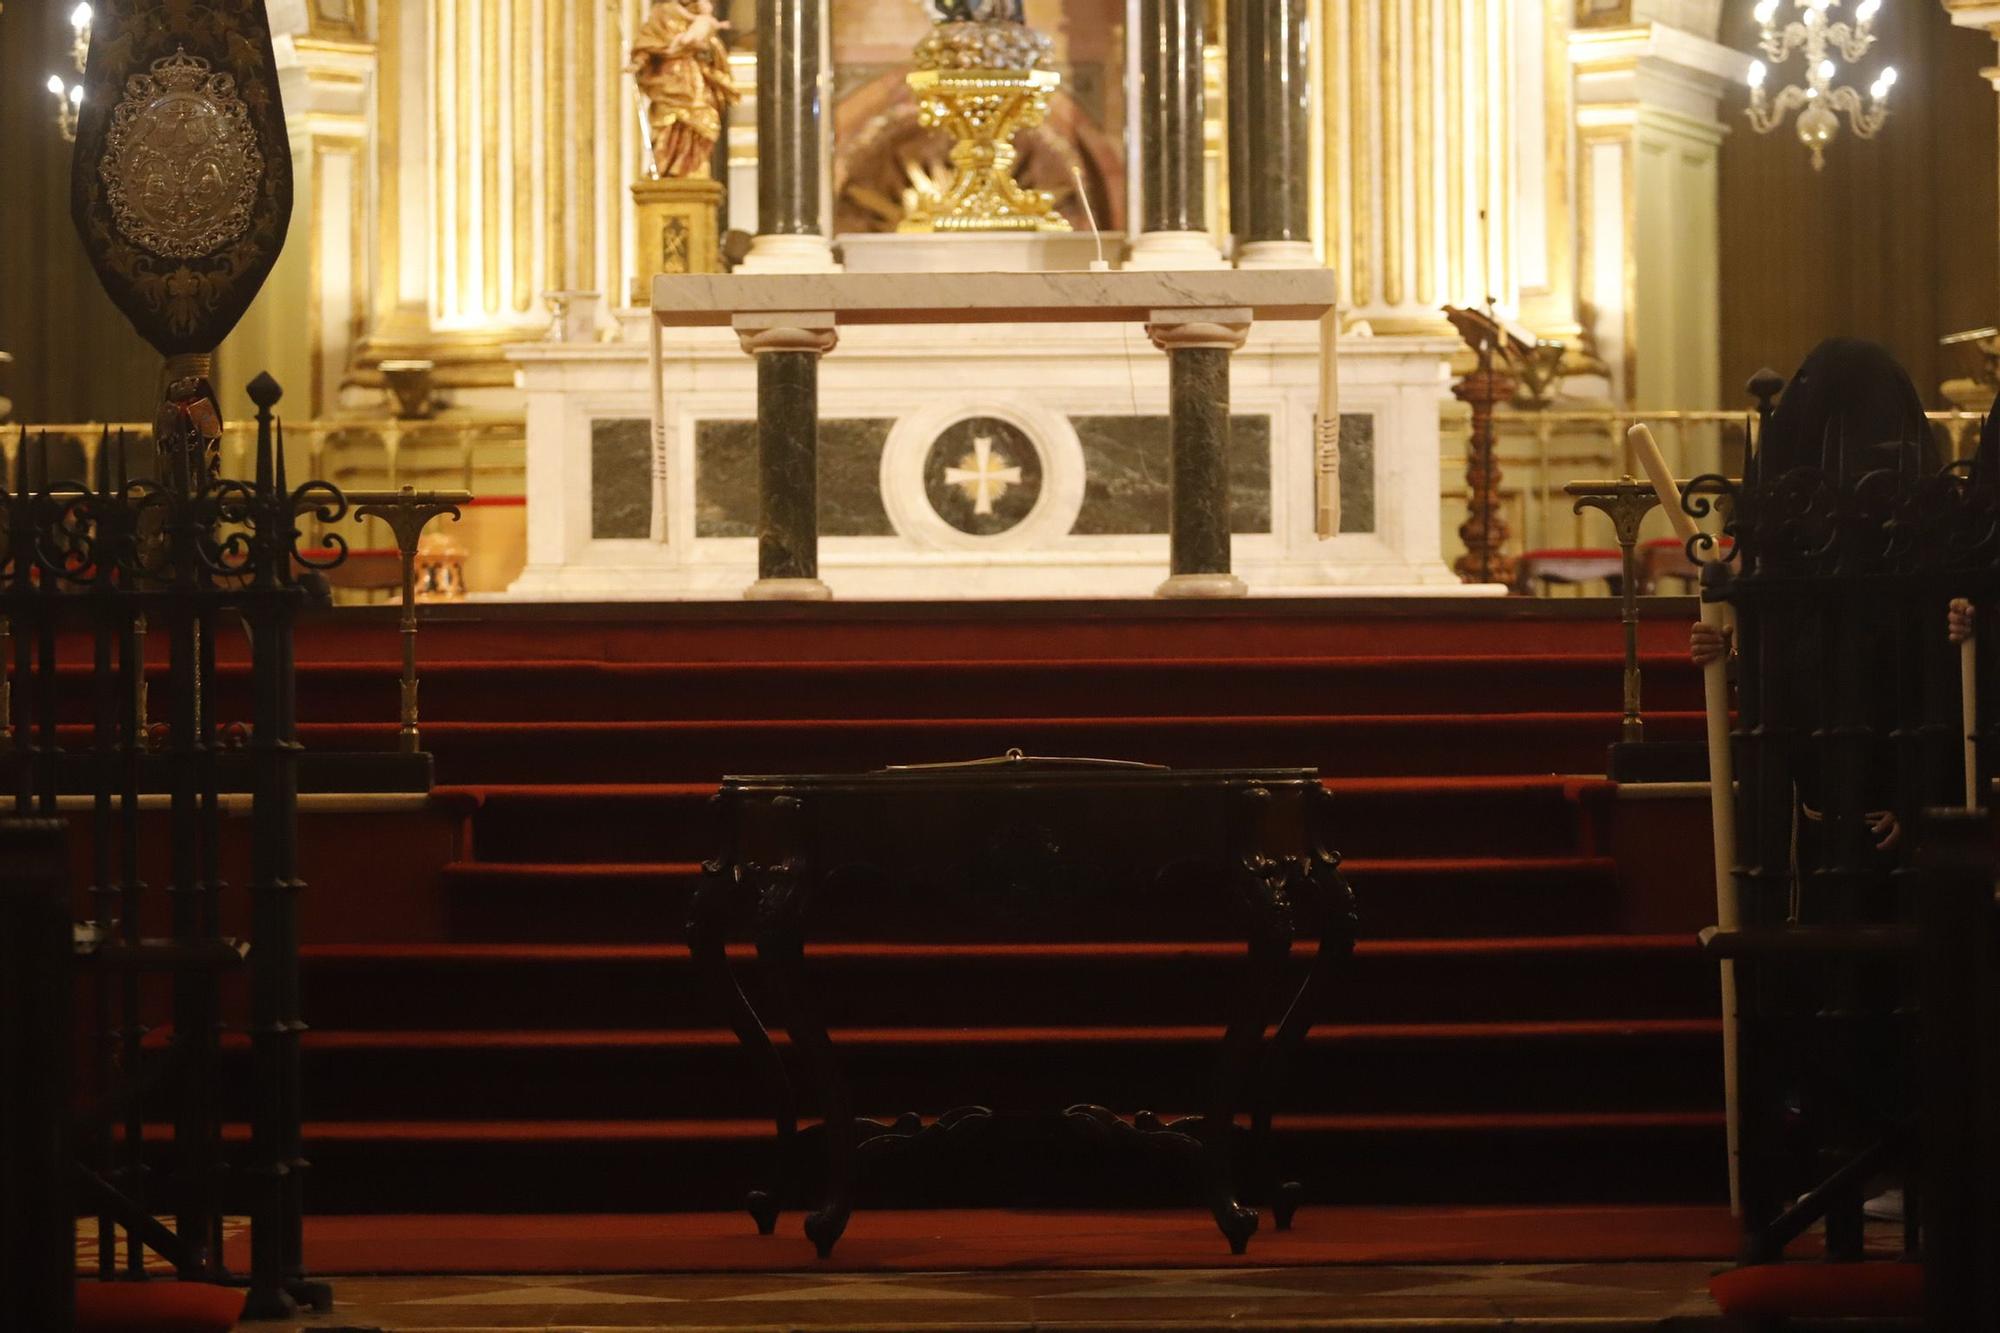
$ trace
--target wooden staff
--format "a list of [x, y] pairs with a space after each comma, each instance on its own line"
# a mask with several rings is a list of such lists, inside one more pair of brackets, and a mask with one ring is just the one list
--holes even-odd
[[1976, 812], [1980, 806], [1976, 744], [1977, 724], [1977, 660], [1976, 637], [1969, 635], [1960, 645], [1963, 765], [1964, 769], [1965, 809]]
[[[1722, 931], [1736, 931], [1741, 921], [1734, 872], [1736, 841], [1730, 707], [1725, 653], [1703, 669], [1706, 713], [1717, 923]], [[1739, 1033], [1736, 977], [1733, 959], [1720, 962], [1726, 1125], [1732, 1211], [1741, 1215], [1741, 1117], [1737, 1060]], [[1681, 493], [1648, 426], [1642, 423], [1630, 428], [1628, 438], [1679, 538], [1685, 545], [1697, 535], [1697, 525], [1682, 507]], [[1726, 635], [1731, 620], [1725, 602], [1702, 600], [1701, 622]]]

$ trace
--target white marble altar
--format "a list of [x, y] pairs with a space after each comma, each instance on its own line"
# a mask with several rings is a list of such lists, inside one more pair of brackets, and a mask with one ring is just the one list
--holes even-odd
[[[615, 339], [513, 346], [528, 405], [530, 507], [527, 567], [508, 595], [531, 598], [739, 599], [756, 575], [755, 365], [729, 327], [729, 308], [829, 312], [840, 327], [838, 347], [820, 365], [820, 577], [838, 598], [1143, 597], [1156, 591], [1167, 563], [1165, 511], [1166, 358], [1150, 344], [1143, 324], [1156, 307], [1247, 304], [1262, 315], [1232, 365], [1234, 568], [1253, 595], [1462, 593], [1442, 561], [1438, 510], [1439, 418], [1450, 340], [1349, 338], [1341, 342], [1342, 531], [1323, 541], [1316, 532], [1314, 431], [1319, 353], [1315, 272], [815, 275], [673, 279], [685, 322], [724, 326], [660, 328], [664, 410], [659, 465], [653, 465], [647, 311], [621, 311]], [[895, 304], [981, 306], [974, 318], [1046, 317], [1056, 287], [1076, 289], [1086, 280], [1092, 317], [1125, 322], [878, 324]], [[980, 466], [1022, 470], [1023, 480], [986, 483], [1003, 512], [973, 520], [938, 499], [945, 466], [961, 470], [981, 437], [989, 442]]]

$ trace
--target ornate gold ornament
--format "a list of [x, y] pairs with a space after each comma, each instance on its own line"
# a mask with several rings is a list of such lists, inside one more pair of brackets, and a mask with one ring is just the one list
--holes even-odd
[[[163, 258], [186, 260], [209, 256], [242, 237], [248, 231], [265, 165], [246, 104], [236, 95], [235, 79], [180, 47], [174, 55], [153, 61], [149, 73], [132, 76], [113, 113], [100, 168], [115, 225], [129, 241]], [[175, 293], [170, 281], [169, 296], [188, 297], [193, 293]]]
[[897, 229], [907, 233], [974, 231], [1056, 232], [1071, 231], [1070, 223], [1057, 212], [1051, 193], [1024, 188], [1012, 174], [1019, 155], [1012, 141], [1016, 133], [1042, 125], [1062, 76], [1050, 66], [1050, 40], [1016, 20], [946, 21], [935, 26], [915, 51], [917, 69], [907, 76], [923, 125], [948, 131], [956, 140], [950, 154], [952, 177], [935, 200], [925, 200]]

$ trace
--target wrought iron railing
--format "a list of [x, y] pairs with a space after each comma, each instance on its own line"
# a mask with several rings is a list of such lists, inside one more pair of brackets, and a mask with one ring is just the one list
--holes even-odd
[[[1734, 972], [1742, 1129], [1739, 1161], [1746, 1261], [1772, 1262], [1811, 1227], [1822, 1224], [1829, 1259], [1863, 1258], [1863, 1201], [1874, 1180], [1900, 1175], [1914, 1203], [1935, 1187], [1954, 1198], [1953, 1208], [1925, 1207], [1904, 1234], [1907, 1253], [1986, 1254], [1993, 1241], [1993, 1212], [1964, 1185], [2000, 1151], [1992, 1125], [1956, 1121], [1974, 1095], [1991, 1107], [1992, 1077], [1945, 1067], [1978, 1062], [1991, 1047], [1934, 1048], [1946, 1034], [1977, 1030], [1990, 1043], [1995, 976], [1990, 780], [2000, 735], [1991, 709], [2000, 617], [2000, 479], [1971, 461], [1926, 474], [1919, 441], [1905, 441], [1890, 463], [1790, 467], [1761, 442], [1739, 481], [1711, 473], [1687, 483], [1681, 508], [1696, 521], [1721, 519], [1726, 546], [1691, 536], [1687, 555], [1706, 564], [1703, 595], [1733, 608], [1740, 661], [1731, 744], [1735, 803], [1718, 855], [1734, 855], [1707, 949]], [[1994, 1309], [1975, 1260], [1933, 1285], [1933, 1327], [1990, 1327]], [[1953, 648], [1946, 632], [1951, 599], [1970, 598], [1979, 608], [1974, 649]], [[1984, 933], [1978, 950], [1947, 957], [1952, 935]], [[1955, 829], [1950, 807], [1980, 812]], [[1944, 892], [1960, 895], [1942, 917], [1935, 911]], [[1920, 837], [1930, 854], [1910, 855]]]
[[[102, 433], [90, 472], [66, 476], [31, 436], [2, 499], [6, 528], [0, 599], [11, 631], [12, 741], [3, 757], [19, 816], [55, 817], [65, 790], [91, 796], [91, 904], [94, 921], [83, 956], [95, 966], [96, 1092], [77, 1177], [90, 1211], [99, 1217], [102, 1276], [116, 1275], [115, 1233], [127, 1235], [126, 1276], [143, 1278], [145, 1249], [166, 1257], [183, 1280], [223, 1279], [222, 1220], [228, 1197], [241, 1195], [251, 1216], [252, 1307], [266, 1315], [329, 1300], [324, 1285], [306, 1281], [302, 1239], [303, 1183], [296, 811], [299, 757], [292, 633], [317, 571], [337, 564], [345, 550], [301, 545], [300, 513], [337, 519], [348, 503], [336, 487], [315, 479], [291, 488], [272, 412], [279, 386], [263, 375], [250, 388], [259, 410], [254, 468], [244, 481], [217, 471], [209, 437], [194, 423], [163, 438], [142, 470], [126, 439]], [[222, 1136], [223, 977], [248, 966], [252, 1144], [242, 1161], [229, 1162]], [[251, 634], [251, 723], [237, 753], [220, 722], [216, 647], [225, 623], [240, 619]], [[225, 912], [220, 791], [249, 787], [254, 796], [247, 910]], [[165, 938], [144, 935], [153, 895], [141, 875], [157, 843], [141, 826], [141, 791], [167, 791]], [[144, 704], [148, 635], [165, 643], [164, 735], [156, 738]], [[154, 1014], [140, 985], [147, 972], [171, 978], [170, 1040], [158, 1052], [145, 1040]], [[66, 697], [59, 660], [65, 642], [87, 641], [91, 667], [84, 698]], [[172, 1125], [167, 1172], [156, 1176], [148, 1163], [147, 1122], [157, 1114]], [[224, 934], [224, 917], [249, 920], [246, 939]]]
[[[413, 420], [367, 419], [285, 422], [289, 456], [306, 475], [322, 478], [350, 492], [415, 490], [465, 493], [486, 497], [517, 497], [525, 494], [525, 420], [517, 415], [494, 414]], [[127, 441], [124, 447], [150, 458], [152, 426], [128, 423], [0, 424], [0, 479], [10, 486], [18, 476], [24, 440], [48, 440], [58, 475], [95, 476], [98, 453], [107, 441]], [[236, 421], [225, 426], [219, 455], [224, 475], [248, 475], [256, 440], [255, 422]], [[353, 519], [342, 536], [354, 547], [394, 548], [393, 531], [381, 519]], [[314, 523], [308, 531], [315, 539], [337, 529]]]
[[[293, 627], [350, 551], [339, 527], [352, 513], [372, 517], [392, 531], [402, 570], [402, 680], [396, 770], [430, 774], [418, 741], [415, 555], [425, 525], [471, 498], [465, 491], [343, 490], [320, 478], [288, 486], [283, 432], [272, 414], [279, 386], [263, 375], [249, 389], [259, 408], [249, 455], [219, 456], [194, 414], [163, 438], [108, 428], [9, 432], [0, 502], [0, 775], [13, 789], [16, 815], [50, 818], [84, 803], [90, 814], [92, 922], [78, 931], [77, 956], [94, 979], [95, 1091], [78, 1145], [81, 1200], [98, 1219], [100, 1275], [144, 1278], [146, 1250], [166, 1258], [182, 1279], [226, 1280], [221, 1221], [231, 1199], [251, 1216], [251, 1311], [267, 1317], [328, 1300], [325, 1285], [305, 1280], [301, 1141], [296, 822], [300, 777]], [[222, 977], [241, 969], [249, 974], [251, 1145], [232, 1163], [222, 1135]], [[251, 794], [250, 876], [245, 907], [232, 910], [221, 875], [225, 795]], [[225, 705], [216, 648], [240, 620], [250, 633], [249, 700]], [[167, 808], [163, 911], [140, 876], [160, 850], [139, 812], [164, 798]], [[171, 1037], [160, 1050], [146, 1036], [160, 1018], [142, 981], [149, 974], [171, 977]], [[170, 1122], [170, 1142], [148, 1147], [150, 1119]], [[248, 703], [248, 724], [224, 722], [221, 709]], [[170, 933], [151, 939], [141, 932], [157, 915]], [[46, 1090], [69, 1113], [67, 1082]], [[248, 936], [225, 935], [223, 922], [244, 920]], [[80, 665], [88, 653], [87, 684], [63, 671]]]

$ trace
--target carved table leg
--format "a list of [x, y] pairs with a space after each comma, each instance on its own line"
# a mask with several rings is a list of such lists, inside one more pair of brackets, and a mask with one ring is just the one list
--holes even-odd
[[1241, 999], [1225, 1035], [1214, 1075], [1203, 1140], [1203, 1156], [1210, 1208], [1234, 1254], [1243, 1254], [1259, 1223], [1259, 1214], [1238, 1200], [1232, 1145], [1234, 1115], [1257, 1066], [1273, 998], [1287, 961], [1295, 930], [1287, 887], [1291, 867], [1256, 850], [1257, 836], [1272, 801], [1267, 790], [1255, 788], [1244, 794], [1244, 834], [1239, 836], [1234, 885], [1249, 915], [1248, 948]]
[[764, 1025], [735, 978], [726, 958], [726, 944], [738, 873], [719, 861], [704, 864], [704, 875], [691, 904], [688, 932], [689, 950], [703, 985], [715, 998], [764, 1087], [772, 1106], [776, 1133], [775, 1157], [768, 1187], [749, 1191], [745, 1205], [763, 1236], [773, 1234], [783, 1204], [788, 1166], [794, 1159], [797, 1120], [795, 1095], [789, 1078]]
[[823, 1205], [806, 1216], [805, 1230], [821, 1258], [829, 1257], [851, 1215], [856, 1152], [856, 1126], [851, 1092], [841, 1071], [816, 1000], [803, 978], [804, 910], [810, 889], [804, 869], [795, 861], [765, 872], [757, 944], [758, 958], [774, 1002], [784, 1014], [786, 1030], [805, 1064], [823, 1105], [827, 1176]]
[[1294, 878], [1294, 887], [1306, 895], [1311, 932], [1319, 945], [1316, 958], [1265, 1049], [1252, 1108], [1252, 1150], [1261, 1182], [1268, 1190], [1277, 1230], [1289, 1231], [1304, 1191], [1300, 1182], [1280, 1180], [1272, 1140], [1272, 1122], [1275, 1104], [1286, 1083], [1289, 1063], [1317, 1017], [1323, 993], [1335, 974], [1352, 959], [1358, 925], [1353, 895], [1339, 869], [1339, 856], [1322, 848], [1309, 868]]

